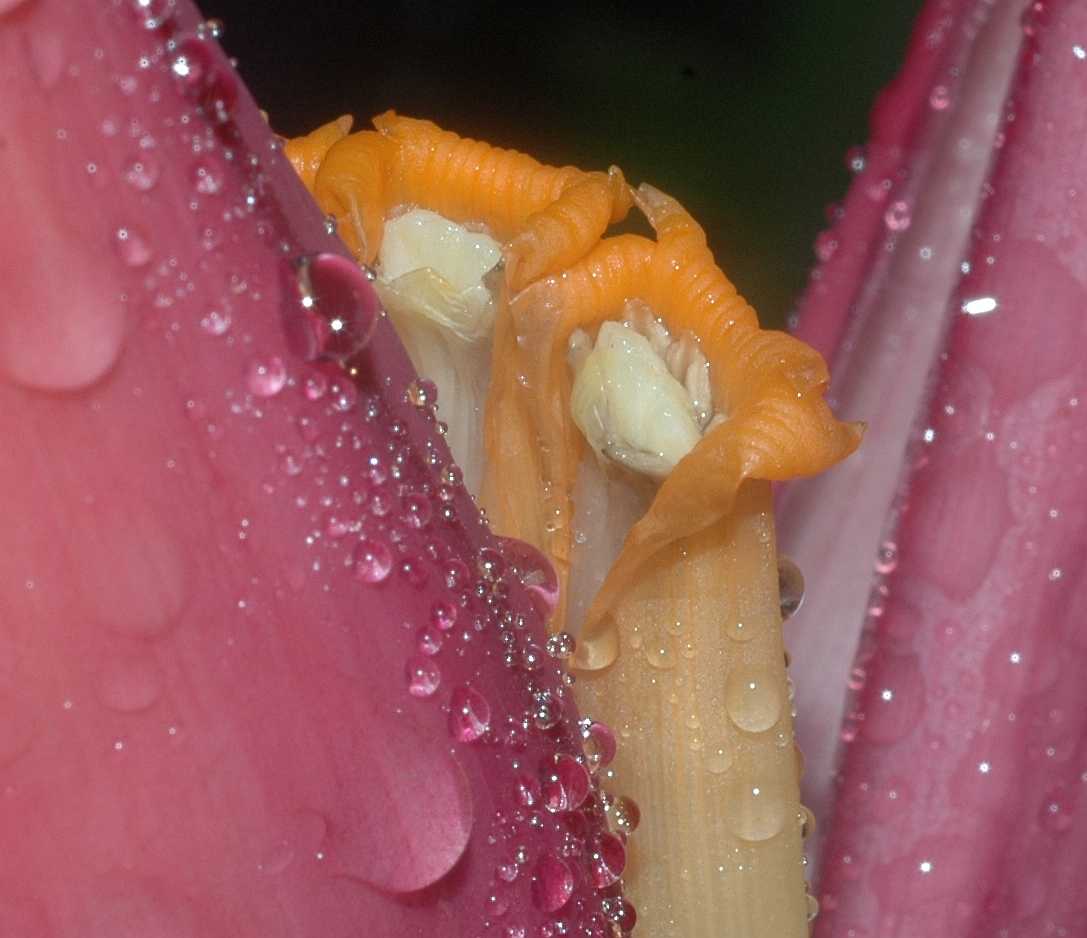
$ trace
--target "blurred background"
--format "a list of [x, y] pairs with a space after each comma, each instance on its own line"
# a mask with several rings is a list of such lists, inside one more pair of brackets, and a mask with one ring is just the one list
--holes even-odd
[[877, 93], [897, 72], [920, 0], [721, 0], [711, 8], [668, 2], [654, 7], [615, 3], [573, 5], [499, 3], [492, 0], [398, 0], [379, 4], [280, 0], [273, 7], [244, 0], [203, 0], [201, 9], [225, 22], [224, 43], [278, 133], [292, 137], [343, 113], [355, 114], [357, 130], [385, 108], [434, 120], [450, 131], [527, 151], [542, 161], [600, 170], [616, 162], [633, 183], [648, 181], [680, 199], [704, 225], [718, 260], [768, 325], [781, 325], [807, 280], [815, 234], [827, 225], [828, 207], [845, 193], [849, 178], [844, 152], [867, 138], [867, 116]]

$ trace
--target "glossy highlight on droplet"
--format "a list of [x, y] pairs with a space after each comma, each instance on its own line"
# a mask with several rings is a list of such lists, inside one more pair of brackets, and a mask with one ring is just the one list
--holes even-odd
[[325, 359], [344, 364], [363, 350], [372, 336], [380, 311], [378, 298], [362, 270], [350, 260], [337, 254], [323, 253], [296, 257], [286, 264], [283, 321], [288, 343], [295, 354], [307, 361]]
[[732, 673], [726, 682], [725, 706], [731, 720], [740, 729], [750, 733], [759, 733], [770, 729], [779, 721], [782, 711], [782, 698], [771, 675], [765, 672], [742, 669]]

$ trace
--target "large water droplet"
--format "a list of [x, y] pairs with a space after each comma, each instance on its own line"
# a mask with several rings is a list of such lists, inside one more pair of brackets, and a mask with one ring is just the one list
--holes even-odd
[[513, 538], [499, 538], [501, 551], [512, 565], [528, 592], [539, 614], [544, 618], [550, 618], [558, 604], [559, 596], [558, 578], [553, 565], [543, 553], [527, 542]]
[[541, 909], [550, 913], [556, 912], [564, 907], [572, 895], [574, 887], [574, 878], [572, 869], [561, 859], [549, 853], [541, 857], [534, 870], [532, 882], [532, 895], [534, 903]]
[[617, 835], [605, 834], [594, 843], [589, 859], [590, 877], [594, 886], [601, 889], [614, 885], [621, 877], [626, 865], [626, 848], [624, 843]]
[[294, 258], [287, 266], [286, 303], [283, 315], [288, 340], [294, 352], [306, 361], [324, 358], [343, 363], [357, 355], [368, 343], [376, 324], [380, 309], [379, 302], [366, 276], [356, 264], [341, 255], [325, 253]]
[[482, 694], [473, 688], [466, 686], [460, 686], [453, 691], [450, 704], [449, 729], [453, 738], [461, 742], [473, 742], [483, 737], [490, 727], [491, 713], [490, 704]]
[[796, 563], [789, 558], [782, 555], [778, 561], [778, 572], [781, 616], [783, 621], [788, 619], [798, 612], [803, 603], [805, 586], [803, 575]]
[[555, 763], [545, 774], [541, 788], [544, 808], [553, 813], [565, 813], [576, 810], [583, 803], [589, 792], [591, 784], [589, 774], [586, 768], [571, 756], [563, 754], [557, 757]]
[[617, 744], [615, 736], [610, 727], [600, 721], [587, 721], [583, 723], [582, 732], [583, 746], [590, 771], [594, 773], [612, 762], [617, 752]]
[[740, 669], [731, 673], [726, 683], [725, 705], [732, 722], [743, 731], [754, 733], [763, 732], [773, 727], [780, 718], [782, 710], [782, 697], [771, 674], [760, 671]]
[[773, 837], [783, 829], [786, 815], [784, 795], [776, 789], [745, 779], [737, 778], [728, 785], [725, 797], [721, 799], [722, 810], [727, 824], [737, 837], [749, 841], [762, 841]]

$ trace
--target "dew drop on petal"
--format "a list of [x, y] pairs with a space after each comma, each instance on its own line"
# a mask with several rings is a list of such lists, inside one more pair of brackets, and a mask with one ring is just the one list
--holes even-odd
[[298, 257], [288, 263], [286, 270], [287, 285], [283, 321], [289, 343], [295, 354], [308, 361], [322, 358], [343, 363], [357, 355], [368, 343], [376, 324], [380, 309], [377, 297], [364, 273], [353, 262], [338, 254], [325, 253]]
[[259, 397], [272, 397], [278, 394], [285, 385], [287, 377], [286, 369], [282, 360], [276, 356], [266, 360], [255, 360], [250, 364], [247, 377], [247, 382], [250, 392]]
[[614, 885], [621, 877], [626, 865], [626, 848], [622, 839], [614, 834], [604, 834], [594, 844], [589, 859], [590, 878], [595, 888], [602, 889]]
[[393, 559], [388, 547], [381, 541], [369, 539], [364, 539], [355, 547], [352, 557], [354, 571], [356, 578], [366, 583], [372, 584], [381, 583], [387, 579], [393, 567]]
[[490, 727], [491, 713], [490, 704], [480, 692], [468, 686], [460, 686], [453, 691], [450, 703], [449, 728], [453, 738], [461, 742], [474, 742], [484, 736]]
[[617, 749], [617, 743], [614, 733], [608, 725], [598, 721], [583, 721], [581, 733], [588, 766], [593, 773], [609, 765], [614, 759]]
[[532, 880], [532, 897], [536, 906], [546, 912], [553, 913], [563, 908], [570, 899], [574, 889], [574, 878], [572, 870], [566, 862], [551, 853], [542, 855], [535, 868]]
[[229, 331], [231, 324], [231, 317], [229, 313], [221, 311], [217, 309], [210, 309], [201, 319], [200, 324], [203, 331], [209, 335], [218, 337], [224, 335]]
[[896, 200], [889, 206], [884, 215], [884, 223], [891, 232], [902, 232], [909, 228], [912, 220], [909, 204], [903, 200]]
[[571, 756], [564, 754], [557, 756], [554, 764], [546, 770], [541, 788], [544, 807], [552, 813], [564, 813], [576, 810], [583, 804], [589, 792], [591, 783], [588, 771], [584, 766]]
[[409, 659], [406, 668], [409, 694], [418, 698], [427, 698], [433, 695], [440, 685], [441, 677], [440, 670], [430, 657], [415, 656]]
[[150, 261], [152, 254], [148, 241], [140, 231], [130, 226], [124, 226], [116, 229], [113, 239], [114, 247], [119, 257], [125, 265], [133, 268], [144, 266]]
[[738, 669], [730, 674], [726, 682], [725, 695], [725, 707], [732, 722], [740, 729], [752, 733], [764, 732], [774, 726], [781, 716], [783, 701], [771, 674], [760, 671]]
[[787, 620], [797, 613], [803, 604], [805, 587], [803, 575], [796, 563], [786, 556], [781, 555], [778, 562], [778, 573], [781, 617], [783, 621]]

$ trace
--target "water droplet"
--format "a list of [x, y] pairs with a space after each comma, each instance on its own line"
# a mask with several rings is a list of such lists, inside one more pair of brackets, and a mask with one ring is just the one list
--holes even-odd
[[936, 111], [943, 111], [951, 104], [951, 93], [947, 86], [942, 84], [937, 84], [931, 91], [929, 97], [929, 104], [932, 109]]
[[678, 661], [678, 655], [674, 638], [664, 630], [658, 629], [655, 633], [643, 646], [642, 653], [647, 663], [654, 668], [661, 670], [669, 670], [675, 667]]
[[641, 817], [640, 809], [635, 801], [627, 796], [620, 796], [611, 804], [610, 815], [616, 829], [628, 835], [634, 832], [639, 825]]
[[431, 622], [439, 629], [443, 631], [448, 631], [452, 629], [456, 623], [458, 615], [457, 607], [449, 601], [439, 600], [434, 603], [431, 609]]
[[408, 526], [417, 530], [425, 528], [430, 522], [432, 510], [429, 499], [421, 494], [409, 494], [404, 499], [404, 520]]
[[816, 237], [814, 244], [814, 251], [819, 261], [825, 263], [831, 260], [838, 248], [839, 242], [833, 231], [826, 230], [819, 233]]
[[548, 637], [546, 644], [546, 648], [547, 654], [553, 658], [563, 660], [571, 658], [574, 654], [576, 650], [576, 640], [568, 633], [564, 632], [560, 632]]
[[303, 390], [307, 399], [311, 401], [316, 401], [321, 399], [326, 394], [329, 384], [328, 378], [321, 371], [312, 371], [306, 377], [303, 384]]
[[786, 812], [784, 796], [781, 792], [764, 784], [754, 783], [748, 778], [741, 779], [737, 778], [728, 783], [726, 795], [721, 799], [722, 810], [727, 824], [737, 837], [749, 841], [761, 841], [769, 839], [779, 833], [784, 827]]
[[185, 95], [199, 107], [209, 121], [222, 125], [229, 122], [238, 96], [238, 81], [225, 60], [218, 60], [211, 46], [199, 39], [189, 38], [179, 44], [171, 62], [171, 71]]
[[615, 736], [610, 727], [600, 721], [583, 721], [582, 736], [584, 749], [589, 769], [594, 773], [612, 762], [616, 754], [617, 744]]
[[541, 788], [544, 807], [552, 813], [565, 813], [576, 810], [583, 803], [589, 792], [591, 783], [587, 769], [573, 757], [564, 754], [557, 757], [554, 764], [545, 775]]
[[864, 146], [854, 146], [846, 151], [845, 159], [846, 167], [855, 174], [863, 172], [866, 167], [866, 152]]
[[272, 397], [279, 393], [286, 383], [287, 373], [283, 361], [278, 357], [273, 357], [267, 360], [257, 360], [251, 363], [248, 371], [247, 382], [250, 392], [260, 397]]
[[1066, 833], [1073, 825], [1073, 813], [1074, 803], [1069, 791], [1061, 785], [1050, 790], [1044, 798], [1039, 813], [1039, 822], [1044, 829], [1054, 833]]
[[561, 859], [548, 852], [542, 856], [535, 868], [532, 880], [532, 898], [537, 907], [549, 913], [557, 912], [564, 907], [572, 895], [574, 887], [574, 877], [571, 868]]
[[453, 738], [461, 742], [473, 742], [481, 738], [488, 730], [490, 726], [491, 712], [489, 703], [483, 695], [472, 687], [460, 686], [453, 691], [450, 704], [449, 729]]
[[388, 547], [382, 541], [367, 539], [362, 539], [353, 551], [353, 566], [356, 578], [366, 583], [374, 584], [383, 582], [387, 579], [392, 569], [393, 559]]
[[874, 566], [875, 572], [882, 575], [886, 575], [891, 573], [896, 569], [898, 560], [898, 553], [896, 543], [892, 541], [885, 541], [881, 545], [878, 551]]
[[910, 207], [904, 200], [896, 200], [889, 206], [884, 215], [884, 223], [891, 232], [901, 232], [907, 230], [912, 222]]
[[516, 775], [514, 781], [514, 799], [519, 806], [528, 808], [536, 805], [541, 797], [541, 786], [539, 780], [527, 773], [522, 772]]
[[782, 697], [771, 674], [739, 668], [729, 675], [726, 683], [725, 698], [725, 707], [733, 723], [742, 730], [753, 733], [763, 732], [773, 727], [780, 718], [782, 710]]
[[136, 229], [130, 226], [124, 226], [115, 230], [113, 239], [115, 249], [124, 264], [130, 267], [138, 267], [146, 265], [152, 257], [151, 249], [145, 237]]
[[409, 693], [413, 696], [420, 698], [427, 698], [433, 695], [439, 687], [441, 679], [440, 671], [434, 661], [427, 657], [416, 656], [411, 658], [407, 663], [407, 676]]
[[354, 384], [345, 378], [344, 379], [336, 378], [329, 383], [328, 393], [330, 402], [335, 411], [343, 413], [353, 411], [358, 401], [358, 392]]
[[438, 396], [437, 386], [432, 381], [425, 379], [418, 379], [410, 383], [405, 391], [405, 395], [408, 402], [419, 408], [426, 408], [436, 405]]
[[227, 333], [230, 329], [232, 320], [230, 314], [216, 309], [212, 309], [202, 317], [200, 323], [201, 327], [207, 334], [218, 337]]
[[725, 772], [731, 767], [733, 760], [731, 749], [727, 745], [723, 745], [715, 748], [707, 748], [704, 753], [703, 758], [705, 767], [708, 772], [715, 775], [719, 775]]
[[417, 647], [422, 654], [429, 655], [436, 655], [441, 649], [443, 642], [442, 636], [435, 630], [427, 626], [422, 626], [417, 633]]
[[501, 553], [509, 560], [526, 589], [538, 613], [545, 619], [550, 617], [557, 606], [559, 598], [558, 578], [553, 566], [543, 553], [527, 542], [513, 538], [499, 538]]
[[617, 835], [605, 834], [595, 842], [589, 859], [590, 877], [594, 886], [599, 889], [610, 887], [620, 880], [626, 865], [626, 848], [624, 843]]
[[368, 343], [375, 327], [380, 309], [378, 299], [364, 273], [351, 261], [339, 255], [326, 253], [297, 257], [287, 265], [286, 304], [283, 313], [284, 325], [292, 350], [306, 361], [324, 358], [343, 363], [355, 357]]
[[803, 575], [796, 563], [789, 558], [782, 555], [778, 561], [778, 573], [781, 617], [784, 622], [797, 613], [803, 604], [805, 587]]
[[223, 168], [206, 160], [200, 160], [193, 164], [190, 174], [196, 192], [202, 195], [217, 195], [222, 191], [225, 181]]
[[153, 189], [157, 182], [160, 174], [160, 167], [156, 158], [148, 153], [143, 153], [127, 162], [122, 171], [122, 176], [125, 182], [138, 191], [147, 192]]

